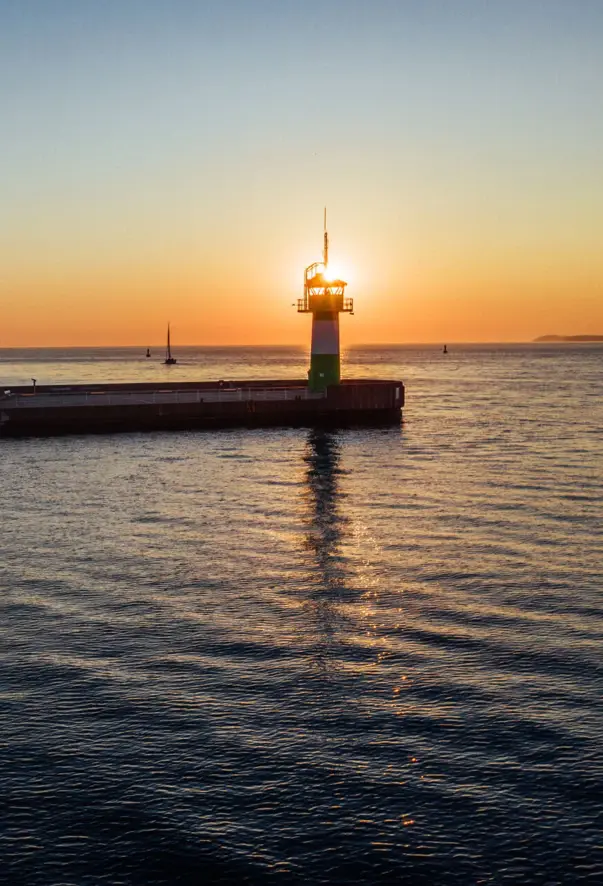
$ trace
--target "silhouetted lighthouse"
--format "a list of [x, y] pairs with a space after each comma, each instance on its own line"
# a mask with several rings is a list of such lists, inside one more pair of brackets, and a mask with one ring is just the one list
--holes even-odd
[[324, 224], [323, 261], [314, 263], [305, 269], [304, 278], [304, 297], [298, 300], [298, 312], [312, 313], [312, 327], [311, 360], [309, 374], [309, 388], [314, 391], [323, 391], [327, 386], [339, 384], [341, 376], [340, 363], [339, 313], [353, 313], [353, 299], [344, 297], [346, 282], [336, 279], [330, 279], [328, 271], [328, 256], [329, 244], [326, 223], [326, 210], [325, 208]]

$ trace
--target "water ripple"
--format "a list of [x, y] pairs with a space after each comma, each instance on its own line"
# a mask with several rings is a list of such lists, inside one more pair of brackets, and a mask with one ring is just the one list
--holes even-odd
[[[603, 772], [601, 538], [603, 375], [600, 348], [472, 348], [451, 353], [446, 363], [431, 349], [355, 350], [348, 374], [404, 376], [410, 399], [403, 429], [326, 434], [290, 430], [2, 441], [3, 529], [0, 544], [0, 780], [3, 802], [0, 849], [7, 884], [60, 884], [334, 883], [491, 884], [594, 884], [603, 881], [601, 790]], [[104, 373], [108, 366], [41, 356], [36, 376]], [[293, 351], [269, 355], [267, 376], [296, 375], [304, 355]], [[229, 378], [257, 358], [229, 351], [217, 375]], [[182, 374], [216, 371], [205, 352], [191, 352]], [[114, 360], [107, 371], [117, 380], [124, 367]], [[26, 357], [13, 371], [34, 372]], [[134, 372], [158, 372], [142, 363]]]

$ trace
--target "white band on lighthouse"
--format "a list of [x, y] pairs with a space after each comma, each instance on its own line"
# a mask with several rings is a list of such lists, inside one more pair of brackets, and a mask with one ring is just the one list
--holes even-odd
[[328, 319], [320, 319], [313, 318], [312, 329], [311, 353], [323, 355], [339, 355], [339, 318], [337, 314], [333, 317]]

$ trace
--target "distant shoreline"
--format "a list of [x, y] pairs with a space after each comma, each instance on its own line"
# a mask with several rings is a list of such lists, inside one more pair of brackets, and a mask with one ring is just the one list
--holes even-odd
[[534, 342], [603, 342], [603, 335], [576, 335], [572, 336], [552, 335], [545, 335], [534, 339]]

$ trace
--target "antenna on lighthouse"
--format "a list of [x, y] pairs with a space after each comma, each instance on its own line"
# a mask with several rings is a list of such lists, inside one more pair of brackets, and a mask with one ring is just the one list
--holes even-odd
[[326, 270], [328, 264], [328, 250], [329, 246], [328, 242], [327, 223], [327, 211], [325, 206], [324, 211], [324, 234], [323, 257], [323, 262]]

